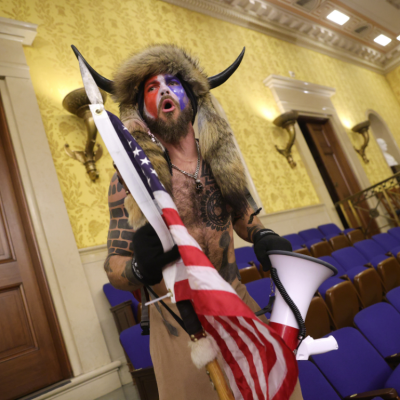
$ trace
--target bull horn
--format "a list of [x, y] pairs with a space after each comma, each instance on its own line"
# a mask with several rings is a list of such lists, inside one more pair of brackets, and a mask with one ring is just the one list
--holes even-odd
[[210, 89], [213, 89], [221, 85], [226, 82], [239, 66], [243, 58], [245, 51], [245, 46], [242, 51], [238, 57], [227, 69], [222, 72], [218, 74], [208, 78], [208, 81], [210, 85]]
[[94, 80], [99, 88], [111, 94], [113, 94], [113, 81], [110, 80], [102, 76], [93, 69], [87, 62], [78, 50], [74, 45], [70, 45], [75, 54], [77, 58], [81, 57], [84, 63], [89, 70], [94, 79]]

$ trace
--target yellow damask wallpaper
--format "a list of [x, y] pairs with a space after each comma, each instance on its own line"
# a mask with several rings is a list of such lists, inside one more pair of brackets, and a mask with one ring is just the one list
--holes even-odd
[[[218, 73], [233, 61], [245, 45], [247, 50], [242, 66], [227, 83], [213, 92], [225, 110], [267, 213], [317, 204], [319, 200], [298, 152], [293, 150], [297, 168], [292, 170], [285, 159], [275, 151], [274, 144], [283, 145], [272, 123], [278, 111], [270, 90], [263, 85], [263, 80], [270, 74], [288, 76], [288, 70], [296, 72], [296, 78], [337, 88], [333, 101], [353, 143], [360, 145], [360, 140], [348, 129], [366, 118], [365, 111], [372, 108], [383, 117], [400, 144], [400, 107], [385, 77], [363, 69], [256, 32], [155, 0], [96, 0], [0, 0], [0, 16], [38, 24], [38, 34], [32, 47], [26, 47], [25, 52], [61, 187], [77, 243], [79, 248], [105, 244], [108, 225], [107, 198], [108, 184], [113, 172], [111, 160], [107, 152], [97, 164], [100, 178], [95, 184], [91, 182], [82, 165], [68, 158], [62, 147], [68, 142], [72, 150], [82, 150], [85, 142], [83, 122], [66, 112], [61, 105], [63, 98], [72, 90], [82, 86], [77, 62], [69, 46], [74, 43], [87, 59], [100, 73], [110, 78], [118, 65], [132, 53], [151, 43], [162, 42], [173, 42], [188, 49], [199, 58], [208, 74]], [[368, 149], [369, 165], [362, 164], [370, 180], [374, 183], [388, 176], [390, 172], [375, 142], [372, 140]], [[118, 113], [117, 106], [108, 99], [107, 106], [110, 111]]]
[[389, 81], [390, 85], [396, 96], [396, 97], [400, 103], [400, 66], [399, 66], [392, 71], [386, 75], [387, 80]]

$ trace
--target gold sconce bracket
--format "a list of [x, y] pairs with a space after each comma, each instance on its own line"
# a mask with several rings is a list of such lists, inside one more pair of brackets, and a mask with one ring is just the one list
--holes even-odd
[[[63, 107], [69, 112], [83, 119], [87, 130], [87, 139], [84, 151], [72, 151], [67, 143], [64, 147], [68, 156], [80, 162], [85, 166], [91, 180], [94, 182], [99, 178], [99, 175], [95, 164], [101, 157], [103, 153], [102, 145], [98, 144], [95, 152], [94, 149], [96, 142], [97, 130], [89, 107], [90, 101], [87, 96], [84, 88], [80, 88], [69, 93], [64, 99], [62, 103]], [[103, 104], [106, 102], [107, 95], [104, 91], [100, 90], [103, 98]]]
[[358, 150], [354, 145], [354, 150], [355, 148], [356, 152], [360, 154], [362, 158], [365, 163], [369, 163], [369, 161], [367, 157], [366, 158], [365, 150], [368, 145], [369, 141], [369, 134], [368, 130], [370, 125], [370, 121], [367, 120], [356, 125], [352, 128], [352, 131], [358, 133], [363, 136], [364, 142]]
[[278, 152], [284, 156], [290, 164], [291, 168], [295, 168], [296, 164], [292, 156], [291, 151], [295, 141], [296, 135], [295, 128], [295, 124], [299, 116], [297, 111], [290, 111], [282, 114], [276, 118], [273, 122], [275, 126], [285, 129], [289, 135], [289, 139], [287, 144], [285, 148], [280, 150], [276, 144], [275, 147]]

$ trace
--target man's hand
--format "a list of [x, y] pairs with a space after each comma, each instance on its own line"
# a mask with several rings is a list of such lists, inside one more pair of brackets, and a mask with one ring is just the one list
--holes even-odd
[[263, 270], [266, 271], [270, 270], [271, 266], [272, 266], [269, 257], [265, 254], [269, 251], [273, 250], [277, 250], [292, 251], [292, 247], [290, 242], [286, 239], [281, 237], [271, 230], [267, 229], [263, 229], [254, 234], [254, 250], [258, 260], [261, 264], [263, 266]]
[[133, 245], [134, 257], [132, 261], [132, 265], [133, 271], [139, 280], [146, 285], [154, 285], [160, 283], [163, 278], [162, 273], [162, 267], [179, 259], [180, 255], [178, 248], [176, 245], [170, 250], [164, 253], [161, 242], [154, 229], [150, 224], [147, 224], [136, 231], [133, 237]]

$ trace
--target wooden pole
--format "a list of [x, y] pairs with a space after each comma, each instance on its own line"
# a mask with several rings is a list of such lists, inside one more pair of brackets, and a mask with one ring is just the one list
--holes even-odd
[[215, 360], [211, 362], [206, 365], [206, 370], [214, 386], [214, 387], [218, 394], [220, 400], [234, 400], [234, 397], [230, 388], [226, 382], [225, 378], [216, 358]]

